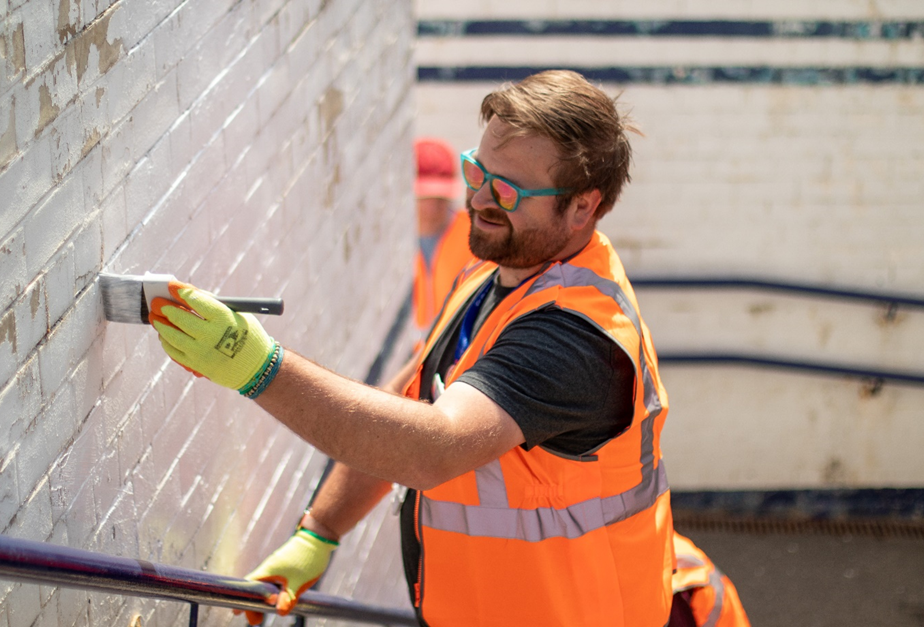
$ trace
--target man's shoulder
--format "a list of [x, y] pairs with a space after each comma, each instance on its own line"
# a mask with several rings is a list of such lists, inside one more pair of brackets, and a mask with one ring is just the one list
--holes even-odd
[[601, 346], [608, 346], [612, 339], [605, 331], [578, 312], [551, 305], [533, 310], [512, 320], [502, 332], [501, 338], [505, 334], [519, 336], [534, 336], [537, 343], [547, 344], [552, 343], [563, 347], [576, 346], [575, 342], [582, 344], [592, 343]]

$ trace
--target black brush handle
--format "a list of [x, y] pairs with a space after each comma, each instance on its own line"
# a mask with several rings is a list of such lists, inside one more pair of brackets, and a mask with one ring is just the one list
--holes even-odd
[[284, 303], [282, 299], [274, 298], [223, 297], [218, 295], [217, 300], [218, 300], [234, 311], [244, 313], [264, 314], [275, 315], [282, 315], [284, 308]]

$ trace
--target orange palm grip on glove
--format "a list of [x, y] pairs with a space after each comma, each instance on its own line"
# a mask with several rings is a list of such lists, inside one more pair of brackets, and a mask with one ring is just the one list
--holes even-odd
[[[256, 569], [246, 576], [246, 579], [275, 583], [280, 586], [280, 592], [267, 598], [267, 602], [275, 605], [277, 613], [282, 616], [288, 615], [297, 603], [299, 597], [317, 581], [326, 569], [330, 561], [330, 556], [339, 543], [322, 537], [310, 531], [299, 528], [294, 535], [263, 561]], [[250, 625], [260, 625], [263, 620], [263, 613], [247, 610], [245, 614]], [[239, 614], [241, 610], [235, 610], [234, 614]]]

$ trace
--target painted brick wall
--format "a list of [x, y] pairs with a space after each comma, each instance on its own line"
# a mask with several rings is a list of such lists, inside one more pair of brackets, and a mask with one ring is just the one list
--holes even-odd
[[[287, 537], [322, 473], [326, 459], [235, 393], [194, 378], [165, 358], [153, 332], [145, 326], [106, 323], [95, 278], [100, 270], [119, 273], [168, 272], [222, 294], [283, 296], [285, 316], [264, 321], [269, 332], [293, 348], [346, 375], [362, 380], [400, 306], [413, 254], [412, 154], [414, 25], [411, 4], [403, 0], [265, 0], [196, 2], [176, 0], [1, 0], [0, 5], [0, 531], [5, 535], [241, 576]], [[136, 613], [147, 627], [187, 624], [186, 606], [0, 582], [0, 627], [127, 625]], [[393, 533], [384, 507], [345, 542], [324, 589], [404, 605], [407, 595], [391, 574], [398, 562]], [[231, 624], [230, 610], [203, 610], [204, 625]], [[382, 556], [362, 566], [356, 562], [369, 554]]]
[[[454, 3], [443, 0], [418, 0], [421, 35], [417, 48], [419, 132], [445, 136], [461, 150], [477, 145], [481, 132], [476, 115], [482, 97], [504, 79], [532, 68], [569, 67], [598, 73], [598, 82], [611, 94], [618, 94], [646, 135], [635, 139], [633, 182], [600, 228], [610, 236], [632, 276], [747, 276], [924, 295], [924, 5], [913, 0], [750, 3], [719, 1], [692, 3], [669, 0], [600, 2], [566, 0]], [[689, 489], [732, 489], [924, 486], [924, 458], [913, 449], [924, 433], [924, 388], [892, 385], [877, 388], [853, 379], [731, 367], [696, 368], [666, 365], [662, 368], [672, 406], [663, 445], [673, 487]], [[660, 353], [714, 350], [924, 373], [924, 310], [903, 308], [891, 313], [883, 306], [755, 292], [676, 291], [639, 289], [642, 310]]]

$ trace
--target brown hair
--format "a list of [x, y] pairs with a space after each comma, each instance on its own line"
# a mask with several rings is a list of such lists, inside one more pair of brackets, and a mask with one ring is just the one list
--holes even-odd
[[575, 71], [551, 70], [532, 75], [516, 84], [508, 84], [484, 98], [481, 108], [481, 119], [486, 125], [495, 115], [515, 129], [508, 138], [534, 133], [551, 139], [558, 147], [559, 166], [553, 176], [556, 187], [571, 188], [571, 192], [559, 197], [559, 209], [563, 211], [577, 195], [595, 189], [601, 191], [601, 202], [594, 217], [599, 218], [612, 209], [625, 184], [631, 180], [629, 173], [631, 149], [626, 133], [639, 131], [616, 110], [616, 102]]

